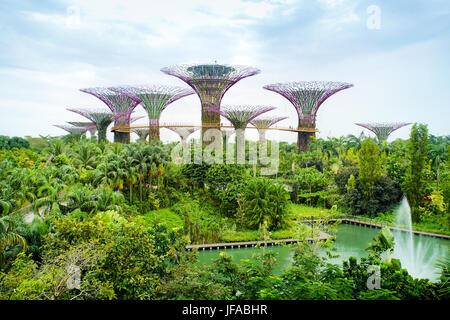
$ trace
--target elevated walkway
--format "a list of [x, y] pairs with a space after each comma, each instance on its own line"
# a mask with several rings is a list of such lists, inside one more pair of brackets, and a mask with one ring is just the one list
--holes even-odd
[[[233, 125], [223, 124], [218, 125], [214, 124], [200, 124], [196, 125], [192, 124], [168, 123], [159, 124], [159, 128], [166, 128], [170, 127], [177, 128], [175, 127], [184, 128], [229, 128], [234, 129]], [[293, 132], [308, 132], [312, 133], [314, 132], [318, 132], [318, 129], [314, 128], [295, 128], [291, 126], [287, 127], [274, 126], [266, 128], [259, 128], [266, 130], [273, 130]], [[151, 128], [147, 125], [135, 125], [131, 126], [115, 126], [111, 128], [111, 131], [122, 132], [130, 132], [134, 129], [147, 129]], [[246, 129], [257, 129], [256, 127], [252, 126], [247, 126]]]

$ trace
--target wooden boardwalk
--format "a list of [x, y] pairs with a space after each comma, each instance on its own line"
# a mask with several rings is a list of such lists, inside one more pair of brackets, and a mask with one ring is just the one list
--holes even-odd
[[[300, 242], [303, 240], [295, 239], [279, 239], [281, 240], [259, 241], [237, 242], [221, 243], [205, 244], [189, 245], [185, 248], [189, 250], [195, 249], [202, 250], [206, 250], [232, 248], [240, 248], [253, 247], [258, 245], [260, 246], [267, 245], [271, 246], [276, 245], [287, 244], [291, 244]], [[331, 236], [321, 231], [320, 234], [315, 240], [324, 241], [330, 238]], [[306, 238], [306, 241], [313, 241], [313, 238]]]

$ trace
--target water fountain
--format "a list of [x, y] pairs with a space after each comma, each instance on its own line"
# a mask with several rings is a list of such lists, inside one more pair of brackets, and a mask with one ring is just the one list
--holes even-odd
[[[401, 261], [402, 267], [408, 270], [409, 274], [416, 278], [430, 278], [430, 270], [439, 270], [433, 265], [440, 256], [444, 256], [448, 253], [439, 248], [435, 248], [432, 241], [427, 241], [429, 237], [423, 236], [417, 236], [413, 234], [412, 229], [411, 210], [405, 196], [395, 213], [395, 221], [396, 227], [407, 230], [409, 231], [404, 231], [392, 230], [395, 241], [394, 252], [393, 257], [398, 259]], [[419, 237], [421, 238], [419, 242]]]

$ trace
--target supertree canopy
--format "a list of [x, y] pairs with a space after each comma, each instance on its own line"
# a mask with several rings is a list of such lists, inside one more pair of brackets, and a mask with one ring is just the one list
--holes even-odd
[[[221, 115], [230, 121], [236, 131], [236, 138], [237, 155], [238, 163], [243, 163], [245, 160], [245, 129], [247, 125], [251, 121], [255, 118], [264, 113], [275, 109], [275, 107], [265, 106], [250, 106], [246, 105], [244, 106], [222, 106], [221, 108], [209, 107], [207, 109], [220, 115]], [[242, 143], [239, 145], [237, 144]]]
[[72, 112], [79, 114], [85, 117], [94, 123], [95, 123], [98, 133], [98, 142], [106, 141], [106, 132], [107, 128], [114, 120], [114, 115], [110, 111], [98, 110], [75, 109], [66, 109]]
[[268, 117], [266, 118], [259, 118], [253, 119], [250, 123], [255, 126], [258, 130], [261, 129], [267, 129], [271, 127], [273, 125], [285, 119], [287, 119], [287, 117]]
[[260, 143], [264, 143], [265, 141], [265, 131], [272, 126], [277, 123], [285, 119], [287, 119], [287, 117], [269, 117], [265, 118], [256, 118], [249, 122], [257, 128], [259, 135], [259, 139]]
[[168, 127], [166, 128], [178, 134], [180, 137], [182, 141], [188, 138], [189, 134], [190, 135], [199, 129], [199, 127]]
[[81, 135], [85, 133], [88, 130], [84, 127], [73, 126], [65, 125], [54, 125], [54, 126], [62, 129], [68, 132], [69, 132], [69, 134], [77, 135]]
[[376, 135], [379, 142], [386, 141], [389, 135], [394, 131], [400, 128], [412, 124], [410, 123], [354, 123], [357, 125], [365, 128], [371, 131]]
[[74, 121], [70, 121], [66, 123], [68, 123], [76, 127], [81, 127], [85, 128], [86, 131], [89, 131], [92, 136], [95, 135], [95, 134], [97, 130], [95, 123], [94, 123], [90, 121], [86, 122]]
[[[139, 103], [135, 100], [125, 95], [105, 87], [95, 87], [93, 88], [80, 89], [80, 91], [90, 94], [96, 97], [105, 103], [115, 116], [114, 126], [130, 126], [130, 117], [135, 108]], [[114, 142], [130, 143], [130, 133], [126, 132], [114, 131]]]
[[342, 82], [318, 81], [302, 81], [300, 82], [280, 83], [267, 85], [262, 88], [278, 93], [290, 101], [297, 111], [299, 121], [298, 124], [298, 129], [303, 131], [298, 131], [298, 152], [300, 153], [305, 150], [309, 150], [309, 143], [311, 136], [315, 136], [315, 124], [317, 111], [324, 101], [337, 92], [354, 86], [353, 84]]
[[207, 107], [208, 111], [211, 111], [217, 114], [221, 115], [230, 121], [233, 126], [235, 130], [241, 129], [245, 129], [248, 123], [249, 123], [255, 118], [264, 113], [275, 109], [275, 107], [263, 106], [250, 106], [247, 105], [243, 106], [222, 106], [221, 108], [213, 107]]
[[112, 88], [110, 89], [127, 96], [143, 106], [147, 113], [149, 118], [149, 141], [155, 139], [159, 140], [159, 120], [162, 112], [168, 105], [181, 98], [195, 93], [190, 89], [177, 87], [158, 85], [151, 85], [153, 86], [120, 87]]
[[192, 64], [188, 65], [177, 65], [170, 67], [162, 68], [161, 71], [169, 75], [175, 76], [185, 82], [194, 89], [200, 99], [202, 107], [202, 137], [204, 132], [209, 126], [220, 127], [220, 115], [207, 109], [209, 107], [215, 107], [220, 109], [221, 101], [224, 95], [235, 83], [244, 78], [258, 74], [261, 70], [251, 67], [234, 65], [212, 64]]

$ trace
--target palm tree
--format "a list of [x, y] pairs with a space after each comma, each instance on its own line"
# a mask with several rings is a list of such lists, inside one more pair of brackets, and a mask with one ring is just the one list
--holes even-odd
[[110, 143], [107, 148], [110, 153], [116, 154], [118, 155], [123, 149], [124, 148], [124, 144], [116, 142], [112, 143]]
[[17, 245], [21, 246], [23, 251], [26, 252], [27, 244], [24, 238], [15, 231], [16, 227], [16, 224], [12, 217], [8, 217], [4, 217], [0, 218], [0, 270], [4, 266], [7, 256], [7, 252], [13, 247]]
[[98, 160], [98, 156], [101, 150], [97, 146], [87, 141], [77, 144], [74, 148], [74, 152], [72, 152], [73, 157], [74, 155], [73, 163], [80, 168], [91, 170], [97, 166]]
[[347, 150], [351, 148], [353, 148], [355, 152], [360, 150], [362, 142], [366, 137], [363, 132], [362, 130], [359, 136], [356, 136], [352, 134], [347, 135], [346, 140], [346, 144], [345, 146]]
[[1, 215], [4, 216], [6, 215], [13, 210], [18, 207], [18, 202], [15, 198], [16, 196], [14, 191], [6, 182], [2, 181], [0, 184], [0, 203]]
[[96, 195], [95, 202], [95, 207], [97, 211], [115, 210], [121, 212], [121, 207], [120, 205], [123, 201], [123, 197], [122, 193], [108, 189], [104, 187], [98, 189], [94, 191], [95, 197]]
[[47, 161], [47, 163], [50, 162], [57, 156], [64, 153], [65, 149], [65, 146], [62, 140], [58, 139], [53, 139], [51, 140], [46, 141], [48, 145], [47, 152], [47, 153], [49, 157]]
[[95, 200], [96, 198], [93, 193], [92, 188], [79, 185], [75, 185], [69, 190], [65, 196], [66, 206], [68, 211], [70, 212], [74, 210], [79, 209], [84, 212], [89, 212], [93, 211], [96, 207]]
[[126, 171], [126, 179], [129, 189], [129, 200], [131, 205], [133, 201], [133, 186], [135, 182], [136, 184], [137, 178], [137, 173], [136, 169], [132, 166], [129, 166], [127, 170]]
[[34, 211], [41, 215], [40, 209], [43, 208], [42, 216], [46, 216], [48, 213], [57, 214], [60, 212], [61, 193], [66, 185], [62, 184], [59, 184], [53, 180], [52, 183], [46, 184], [39, 188], [37, 195], [38, 199], [34, 201], [33, 208]]

